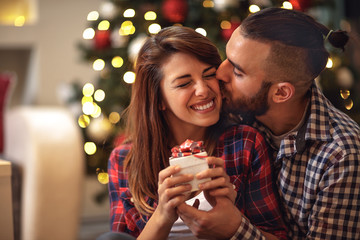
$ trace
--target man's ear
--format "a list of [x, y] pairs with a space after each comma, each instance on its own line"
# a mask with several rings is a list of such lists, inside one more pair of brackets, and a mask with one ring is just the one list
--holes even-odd
[[276, 103], [282, 103], [287, 101], [293, 97], [295, 93], [295, 88], [291, 83], [287, 82], [282, 82], [274, 84], [273, 83], [272, 96], [272, 100]]

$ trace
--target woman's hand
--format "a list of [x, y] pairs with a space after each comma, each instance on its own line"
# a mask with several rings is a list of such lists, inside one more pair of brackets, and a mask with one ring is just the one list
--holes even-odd
[[228, 197], [233, 204], [237, 195], [237, 194], [232, 183], [230, 182], [230, 178], [227, 174], [224, 168], [224, 160], [220, 158], [212, 157], [207, 157], [207, 162], [212, 167], [208, 169], [201, 172], [196, 175], [196, 178], [200, 179], [207, 178], [212, 178], [212, 180], [201, 184], [199, 184], [199, 188], [204, 191], [205, 196], [208, 202], [214, 207], [216, 203], [215, 200], [216, 197]]
[[158, 197], [159, 195], [158, 205], [141, 233], [137, 239], [142, 240], [156, 239], [163, 240], [167, 239], [174, 222], [178, 219], [177, 208], [180, 204], [185, 203], [186, 197], [184, 193], [191, 190], [191, 184], [183, 184], [190, 181], [195, 177], [192, 175], [184, 175], [172, 176], [180, 172], [181, 168], [178, 166], [170, 166], [159, 172], [158, 189]]
[[182, 169], [178, 166], [170, 166], [159, 172], [158, 189], [158, 194], [159, 198], [158, 205], [154, 213], [157, 217], [157, 213], [158, 213], [163, 223], [167, 223], [172, 225], [177, 220], [178, 216], [176, 212], [176, 207], [182, 203], [186, 200], [186, 194], [183, 193], [191, 190], [191, 184], [184, 184], [190, 181], [195, 177], [190, 174], [185, 174], [174, 176], [177, 173]]

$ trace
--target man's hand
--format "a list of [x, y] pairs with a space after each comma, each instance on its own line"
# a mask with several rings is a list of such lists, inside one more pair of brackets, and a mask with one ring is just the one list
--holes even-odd
[[178, 206], [177, 211], [179, 215], [184, 222], [190, 229], [194, 235], [198, 238], [215, 239], [224, 239], [231, 238], [235, 233], [239, 227], [242, 218], [242, 214], [231, 201], [229, 198], [221, 197], [216, 199], [216, 204], [211, 211], [202, 211], [197, 209], [198, 205], [197, 201], [194, 206], [190, 206], [185, 203]]

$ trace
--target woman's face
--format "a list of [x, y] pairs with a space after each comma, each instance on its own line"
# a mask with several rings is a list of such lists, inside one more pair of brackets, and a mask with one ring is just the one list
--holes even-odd
[[162, 80], [161, 84], [162, 100], [163, 98], [161, 109], [165, 111], [165, 115], [167, 118], [171, 127], [185, 131], [188, 130], [192, 131], [202, 127], [207, 127], [216, 123], [219, 119], [221, 104], [221, 95], [218, 81], [216, 78], [216, 68], [208, 64], [201, 62], [194, 57], [184, 53], [175, 53], [164, 63], [162, 69], [164, 78]]

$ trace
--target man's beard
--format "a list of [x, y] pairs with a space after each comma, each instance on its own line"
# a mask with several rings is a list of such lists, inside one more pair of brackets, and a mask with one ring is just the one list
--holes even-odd
[[[243, 118], [260, 116], [264, 114], [268, 111], [269, 107], [268, 100], [268, 93], [272, 83], [270, 82], [263, 81], [260, 89], [253, 97], [245, 98], [247, 97], [239, 98], [235, 99], [237, 100], [232, 100], [228, 98], [223, 101], [223, 110], [228, 113], [234, 114], [235, 115], [239, 115]], [[228, 93], [224, 87], [223, 90], [223, 96], [232, 96], [229, 92]]]

